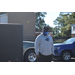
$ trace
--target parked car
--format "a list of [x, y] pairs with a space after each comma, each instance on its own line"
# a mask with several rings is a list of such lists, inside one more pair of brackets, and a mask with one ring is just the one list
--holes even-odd
[[23, 61], [29, 62], [33, 62], [37, 61], [36, 55], [34, 50], [35, 50], [34, 46], [34, 42], [27, 41], [23, 41]]
[[70, 57], [75, 57], [75, 38], [71, 38], [67, 40], [62, 43], [54, 44], [54, 58], [61, 59], [65, 61], [68, 61], [72, 58]]

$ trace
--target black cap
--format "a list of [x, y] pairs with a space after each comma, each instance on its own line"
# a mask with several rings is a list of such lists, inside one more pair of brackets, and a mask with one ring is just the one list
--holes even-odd
[[45, 26], [43, 29], [44, 30], [48, 31], [49, 29], [50, 28]]

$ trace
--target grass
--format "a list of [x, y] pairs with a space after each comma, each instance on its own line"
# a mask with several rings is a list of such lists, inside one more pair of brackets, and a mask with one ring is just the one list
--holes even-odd
[[54, 43], [62, 43], [66, 40], [64, 39], [58, 39], [54, 40]]

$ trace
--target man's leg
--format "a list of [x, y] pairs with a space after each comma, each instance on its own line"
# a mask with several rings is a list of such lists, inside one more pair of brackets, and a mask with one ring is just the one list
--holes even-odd
[[48, 55], [47, 57], [46, 55], [45, 62], [51, 62], [52, 60], [52, 55]]
[[45, 62], [45, 56], [43, 56], [40, 52], [39, 55], [38, 62]]

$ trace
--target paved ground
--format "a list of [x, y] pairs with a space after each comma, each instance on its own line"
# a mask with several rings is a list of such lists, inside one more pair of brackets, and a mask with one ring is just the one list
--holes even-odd
[[[66, 61], [58, 60], [53, 58], [53, 61], [51, 62], [64, 62]], [[75, 62], [75, 58], [71, 58], [71, 60], [67, 62]]]

